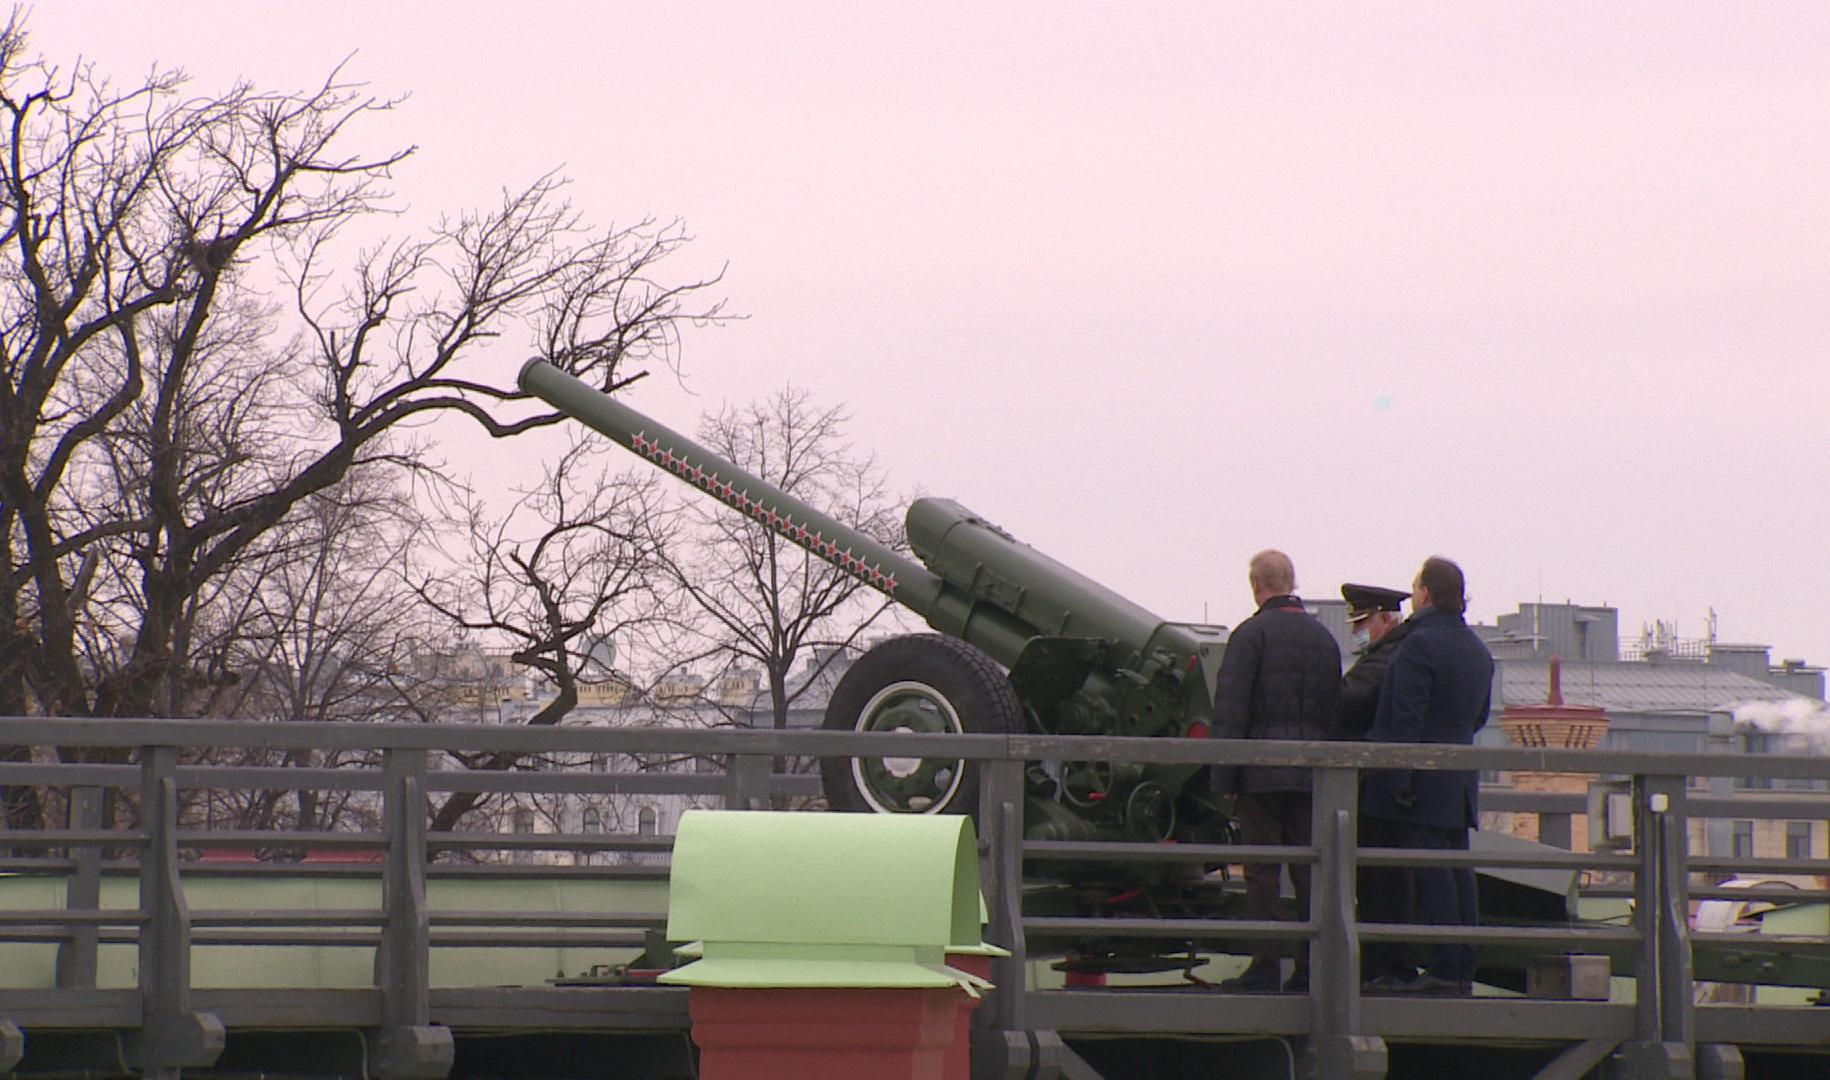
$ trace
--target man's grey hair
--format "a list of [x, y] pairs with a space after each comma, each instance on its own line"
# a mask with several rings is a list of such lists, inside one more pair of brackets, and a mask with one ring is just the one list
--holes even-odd
[[1293, 564], [1287, 555], [1275, 549], [1267, 549], [1254, 554], [1249, 565], [1249, 580], [1254, 587], [1278, 594], [1294, 593], [1295, 579]]

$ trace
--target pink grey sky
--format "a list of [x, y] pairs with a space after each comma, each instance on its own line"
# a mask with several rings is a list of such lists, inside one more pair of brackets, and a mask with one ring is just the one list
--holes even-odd
[[[395, 186], [416, 213], [473, 206], [557, 166], [574, 179], [573, 198], [599, 223], [680, 216], [696, 238], [681, 272], [729, 267], [724, 294], [749, 319], [688, 337], [684, 388], [656, 383], [632, 403], [683, 429], [708, 405], [751, 399], [791, 380], [851, 409], [856, 442], [876, 450], [896, 485], [955, 496], [1024, 539], [1170, 617], [1235, 622], [1249, 611], [1245, 560], [1264, 545], [1289, 551], [1305, 593], [1332, 596], [1342, 579], [1405, 585], [1424, 554], [1459, 558], [1482, 620], [1539, 596], [1619, 606], [1624, 634], [1657, 617], [1695, 637], [1713, 605], [1723, 636], [1830, 663], [1830, 5], [1282, 4], [438, 3], [41, 0], [29, 21], [37, 48], [62, 61], [80, 54], [127, 78], [156, 62], [189, 70], [203, 91], [242, 75], [274, 89], [310, 86], [353, 51], [349, 75], [410, 100], [365, 138], [420, 146]], [[503, 379], [523, 356], [505, 349]]]

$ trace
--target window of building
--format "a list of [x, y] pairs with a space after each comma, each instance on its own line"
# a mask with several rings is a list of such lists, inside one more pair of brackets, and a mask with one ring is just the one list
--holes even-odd
[[651, 836], [656, 835], [658, 818], [657, 812], [651, 807], [642, 807], [639, 812], [638, 819], [638, 835], [645, 836]]
[[[1742, 734], [1742, 752], [1752, 755], [1763, 755], [1771, 753], [1777, 749], [1766, 733], [1753, 731]], [[1743, 776], [1735, 778], [1734, 785], [1737, 789], [1750, 790], [1768, 790], [1774, 786], [1771, 777]]]
[[601, 752], [597, 752], [590, 755], [590, 771], [598, 773], [602, 773], [608, 771], [608, 754]]
[[1791, 859], [1808, 859], [1812, 857], [1812, 825], [1808, 822], [1788, 822], [1786, 828], [1786, 858]]
[[1731, 853], [1734, 858], [1754, 858], [1754, 823], [1750, 820], [1738, 820], [1733, 823], [1732, 842], [1732, 848]]
[[581, 818], [581, 828], [583, 832], [590, 833], [602, 832], [602, 818], [601, 813], [596, 807], [588, 807], [583, 810]]

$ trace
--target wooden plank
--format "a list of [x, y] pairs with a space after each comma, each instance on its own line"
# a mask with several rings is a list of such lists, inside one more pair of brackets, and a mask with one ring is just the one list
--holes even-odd
[[69, 1029], [138, 1027], [141, 1016], [139, 991], [132, 989], [7, 989], [0, 989], [0, 1013], [28, 1031], [35, 1028], [56, 1028]]
[[1025, 932], [1032, 935], [1115, 937], [1222, 938], [1246, 940], [1307, 938], [1314, 936], [1315, 928], [1313, 922], [1213, 919], [1029, 917], [1021, 921]]
[[376, 989], [198, 989], [193, 991], [193, 1006], [201, 1011], [213, 1013], [229, 1028], [285, 1029], [289, 1028], [310, 1029], [333, 1027], [376, 1027], [381, 1021], [381, 994]]
[[1744, 1005], [1711, 1004], [1697, 1006], [1695, 1010], [1696, 1037], [1699, 1043], [1725, 1043], [1782, 1047], [1806, 1047], [1820, 1050], [1830, 1046], [1830, 1008], [1804, 1006]]
[[690, 1028], [688, 1010], [689, 990], [681, 987], [636, 987], [574, 988], [553, 988], [433, 989], [429, 995], [430, 1021], [454, 1028], [521, 1028], [536, 1029], [685, 1031]]
[[1232, 995], [1192, 989], [1162, 989], [1030, 991], [1026, 996], [1026, 1012], [1031, 1028], [1079, 1035], [1168, 1034], [1292, 1036], [1310, 1033], [1309, 998], [1301, 995]]
[[1514, 998], [1417, 998], [1370, 996], [1363, 1001], [1364, 1028], [1390, 1041], [1417, 1040], [1456, 1040], [1514, 1042], [1566, 1042], [1571, 1040], [1611, 1039], [1617, 1043], [1633, 1037], [1634, 1013], [1632, 1005], [1596, 1002], [1556, 1002]]

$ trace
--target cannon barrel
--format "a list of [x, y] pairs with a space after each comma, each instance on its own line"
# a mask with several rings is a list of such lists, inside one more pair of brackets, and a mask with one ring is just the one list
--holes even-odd
[[1008, 668], [1017, 668], [1026, 648], [1039, 638], [1103, 642], [1094, 668], [1137, 669], [1160, 652], [1160, 666], [1186, 667], [1199, 650], [1194, 636], [1023, 543], [950, 499], [918, 498], [907, 511], [906, 528], [911, 547], [926, 566], [920, 565], [747, 472], [715, 453], [542, 360], [534, 358], [523, 367], [519, 379], [522, 388], [683, 480], [907, 606], [939, 631], [971, 643]]
[[[583, 422], [638, 455], [889, 596], [926, 618], [935, 610], [943, 589], [941, 578], [870, 537], [839, 522], [682, 435], [627, 406], [537, 357], [524, 365], [519, 376], [519, 386], [560, 411]], [[994, 637], [1009, 637], [1011, 628], [998, 627]]]

